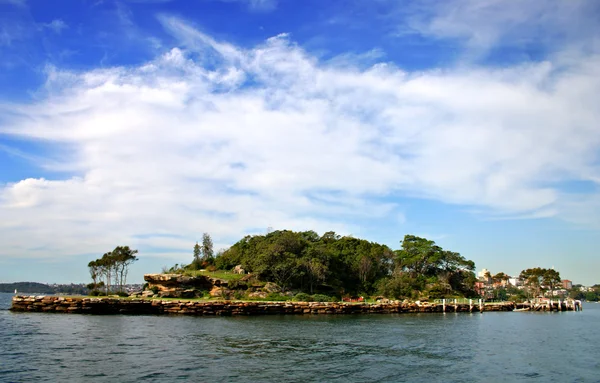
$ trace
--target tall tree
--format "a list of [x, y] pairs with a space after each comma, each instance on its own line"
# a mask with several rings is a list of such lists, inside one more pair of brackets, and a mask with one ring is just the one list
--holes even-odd
[[93, 283], [93, 288], [91, 289], [95, 289], [98, 284], [99, 270], [100, 268], [96, 261], [91, 261], [88, 263], [88, 267]]
[[202, 242], [202, 248], [203, 260], [208, 262], [212, 262], [214, 258], [214, 256], [213, 243], [211, 237], [208, 233], [203, 233]]
[[532, 268], [521, 271], [520, 278], [524, 280], [526, 285], [529, 289], [536, 296], [540, 295], [544, 290], [545, 284], [545, 275], [549, 275], [546, 278], [548, 280], [554, 276], [554, 273], [548, 273], [549, 270], [547, 269], [536, 267], [538, 268]]
[[303, 265], [305, 267], [307, 274], [310, 292], [310, 294], [313, 294], [315, 285], [324, 281], [326, 276], [327, 270], [327, 266], [323, 262], [323, 261], [317, 258], [310, 258], [304, 260]]
[[115, 264], [115, 272], [118, 279], [119, 286], [119, 290], [122, 291], [126, 282], [128, 271], [130, 265], [138, 260], [137, 256], [138, 250], [134, 250], [129, 248], [129, 246], [117, 246], [112, 252], [113, 261]]
[[550, 289], [552, 296], [554, 291], [555, 287], [561, 283], [561, 278], [559, 272], [553, 269], [546, 269], [543, 274], [542, 279], [543, 282], [545, 286], [546, 286]]
[[508, 275], [503, 272], [499, 272], [492, 277], [493, 282], [496, 284], [502, 283], [505, 284], [510, 278]]
[[195, 269], [199, 269], [200, 268], [201, 260], [201, 253], [202, 253], [200, 245], [199, 245], [197, 241], [193, 249], [193, 261], [192, 263]]
[[[126, 283], [129, 265], [138, 260], [136, 255], [139, 251], [130, 249], [128, 246], [117, 246], [113, 251], [105, 253], [102, 257], [88, 263], [88, 267], [92, 278], [94, 287], [98, 287], [104, 285], [107, 294], [112, 290], [113, 282], [119, 286], [119, 291], [123, 291], [123, 288]], [[99, 282], [98, 279], [105, 279]]]

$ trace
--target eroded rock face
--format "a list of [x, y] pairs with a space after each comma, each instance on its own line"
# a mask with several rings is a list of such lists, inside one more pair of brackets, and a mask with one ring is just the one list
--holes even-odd
[[210, 291], [210, 295], [213, 297], [226, 297], [230, 296], [233, 292], [233, 291], [223, 287], [214, 286]]
[[268, 293], [278, 293], [282, 291], [282, 290], [277, 284], [270, 282], [268, 282], [264, 285], [263, 290], [264, 291]]
[[192, 277], [179, 274], [145, 274], [144, 279], [148, 284], [148, 291], [157, 291], [158, 297], [181, 298], [192, 298], [202, 296], [204, 291], [210, 291], [216, 288], [226, 288], [229, 283], [225, 280], [202, 275]]
[[268, 293], [263, 291], [258, 291], [256, 292], [252, 292], [248, 294], [248, 297], [251, 299], [264, 299], [267, 297]]
[[149, 285], [150, 290], [155, 286], [160, 290], [169, 290], [176, 288], [188, 289], [192, 288], [208, 290], [215, 286], [227, 286], [228, 282], [225, 280], [202, 275], [192, 277], [179, 274], [145, 274], [144, 279]]

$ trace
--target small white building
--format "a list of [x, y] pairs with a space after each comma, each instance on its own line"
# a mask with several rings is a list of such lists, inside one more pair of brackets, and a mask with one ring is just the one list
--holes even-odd
[[520, 278], [516, 277], [510, 277], [508, 281], [510, 285], [515, 286], [515, 287], [522, 286], [522, 280]]
[[491, 274], [488, 269], [484, 268], [477, 274], [478, 278], [482, 279], [486, 278], [486, 274], [490, 273], [488, 274], [492, 275]]

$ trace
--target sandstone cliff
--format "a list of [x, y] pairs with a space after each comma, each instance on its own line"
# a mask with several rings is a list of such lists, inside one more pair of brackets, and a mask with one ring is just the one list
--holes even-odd
[[148, 296], [155, 294], [160, 297], [183, 297], [190, 298], [203, 295], [205, 291], [211, 291], [217, 288], [223, 289], [227, 288], [228, 284], [226, 280], [203, 275], [196, 276], [192, 277], [179, 274], [144, 274], [144, 280], [148, 283], [147, 292], [143, 295]]

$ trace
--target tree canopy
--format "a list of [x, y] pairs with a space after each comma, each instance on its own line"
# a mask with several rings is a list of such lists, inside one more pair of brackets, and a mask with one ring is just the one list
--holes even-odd
[[262, 235], [246, 236], [215, 258], [216, 268], [228, 270], [238, 265], [257, 276], [260, 280], [275, 282], [283, 288], [312, 293], [316, 291], [341, 295], [372, 294], [381, 294], [391, 297], [407, 297], [415, 294], [444, 295], [472, 295], [475, 278], [473, 273], [474, 263], [455, 252], [444, 250], [432, 241], [411, 235], [405, 236], [400, 250], [394, 251], [385, 245], [349, 236], [341, 236], [332, 231], [319, 236], [315, 231], [297, 232], [282, 230]]
[[535, 295], [538, 295], [545, 290], [553, 291], [557, 285], [561, 284], [561, 278], [559, 272], [553, 269], [538, 268], [532, 268], [521, 271], [520, 276]]
[[88, 263], [88, 268], [93, 282], [88, 287], [92, 290], [96, 290], [101, 287], [105, 287], [105, 292], [109, 293], [115, 286], [117, 291], [122, 291], [127, 279], [128, 269], [131, 264], [138, 260], [137, 256], [138, 250], [129, 249], [129, 246], [117, 246], [113, 251], [105, 253], [101, 258], [92, 261]]

